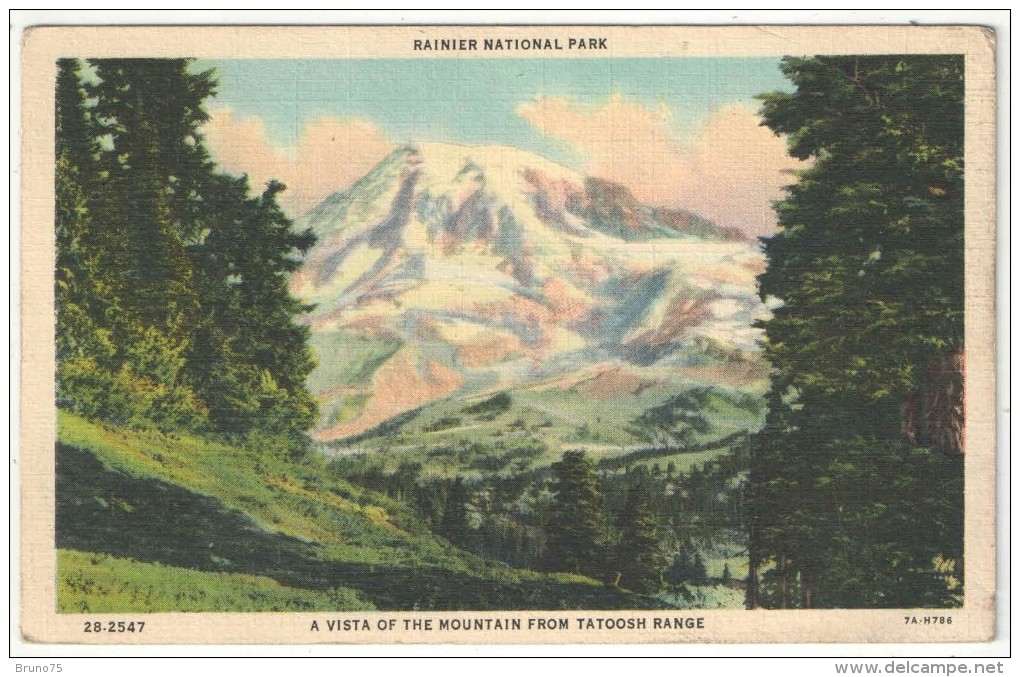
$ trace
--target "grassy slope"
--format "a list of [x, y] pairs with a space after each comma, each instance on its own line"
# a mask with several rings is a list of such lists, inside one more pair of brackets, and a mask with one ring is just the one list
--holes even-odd
[[[427, 531], [404, 507], [385, 497], [356, 487], [331, 474], [323, 463], [294, 464], [266, 457], [249, 450], [188, 436], [172, 437], [102, 426], [60, 411], [57, 453], [57, 544], [59, 549], [60, 606], [62, 610], [144, 611], [164, 608], [238, 610], [293, 608], [408, 609], [644, 608], [661, 605], [657, 600], [610, 589], [588, 579], [509, 569], [458, 549]], [[167, 578], [180, 582], [166, 587]]]
[[181, 567], [145, 563], [109, 555], [68, 550], [58, 552], [58, 610], [67, 613], [104, 613], [130, 611], [158, 612], [245, 611], [286, 611], [373, 610], [375, 606], [361, 598], [358, 592], [345, 588], [336, 588], [324, 591], [300, 589], [282, 585], [271, 578], [244, 574], [197, 571]]
[[[341, 441], [325, 445], [326, 454], [367, 452], [382, 461], [386, 470], [392, 473], [402, 461], [422, 462], [428, 475], [452, 477], [458, 475], [476, 479], [494, 472], [493, 468], [483, 468], [477, 456], [512, 459], [496, 474], [545, 468], [559, 460], [566, 449], [583, 449], [591, 460], [622, 458], [636, 451], [651, 448], [647, 439], [632, 434], [632, 421], [648, 408], [660, 404], [669, 395], [657, 388], [651, 388], [638, 395], [622, 396], [611, 401], [590, 397], [574, 391], [555, 389], [510, 391], [511, 406], [492, 411], [474, 412], [470, 408], [485, 398], [441, 400], [424, 407], [403, 423], [394, 425], [392, 433], [379, 431], [352, 442]], [[713, 427], [707, 434], [693, 436], [695, 446], [710, 443], [742, 430], [756, 430], [763, 424], [761, 415], [741, 409], [722, 397], [715, 397], [712, 409], [705, 412]], [[663, 470], [671, 460], [682, 473], [728, 452], [728, 447], [721, 447], [693, 452], [663, 451], [632, 465], [660, 465]], [[514, 454], [521, 449], [535, 449], [535, 454]]]

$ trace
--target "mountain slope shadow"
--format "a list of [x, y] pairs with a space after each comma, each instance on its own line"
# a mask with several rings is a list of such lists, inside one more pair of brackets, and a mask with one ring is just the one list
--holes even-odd
[[108, 468], [89, 452], [57, 442], [56, 471], [56, 547], [108, 553], [147, 562], [154, 562], [200, 570], [256, 574], [275, 578], [297, 574], [313, 577], [321, 563], [315, 557], [315, 546], [295, 538], [263, 529], [251, 518], [213, 498], [153, 479], [136, 477]]
[[559, 581], [543, 577], [521, 580], [513, 573], [495, 565], [474, 575], [434, 566], [413, 567], [319, 560], [317, 545], [265, 529], [244, 513], [229, 507], [217, 499], [151, 478], [135, 477], [107, 467], [90, 452], [58, 442], [56, 470], [56, 547], [106, 553], [133, 559], [214, 572], [242, 573], [270, 577], [287, 586], [320, 590], [341, 586], [358, 590], [380, 610], [437, 610], [631, 608], [659, 608], [667, 606], [658, 600], [596, 585]]

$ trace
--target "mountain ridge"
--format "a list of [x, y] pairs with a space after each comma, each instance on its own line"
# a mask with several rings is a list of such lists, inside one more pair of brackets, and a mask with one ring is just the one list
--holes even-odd
[[[589, 176], [513, 147], [424, 143], [401, 146], [345, 191], [332, 194], [298, 220], [297, 227], [313, 229], [319, 239], [292, 280], [292, 291], [317, 307], [308, 316], [322, 373], [334, 371], [351, 341], [365, 341], [377, 364], [354, 379], [313, 379], [325, 412], [316, 437], [324, 441], [358, 434], [405, 412], [442, 399], [529, 385], [539, 379], [593, 368], [624, 369], [624, 381], [652, 369], [672, 370], [713, 360], [755, 360], [758, 331], [751, 325], [767, 313], [754, 288], [763, 262], [759, 248], [738, 233], [718, 227], [694, 213], [642, 205], [624, 186]], [[387, 344], [388, 355], [374, 354], [372, 341]]]

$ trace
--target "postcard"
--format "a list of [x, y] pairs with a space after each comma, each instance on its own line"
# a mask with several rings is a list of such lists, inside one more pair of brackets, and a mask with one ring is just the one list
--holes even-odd
[[92, 644], [830, 643], [987, 641], [995, 634], [994, 32], [977, 26], [218, 26], [42, 26], [25, 32], [22, 51], [21, 318], [21, 632], [25, 642]]

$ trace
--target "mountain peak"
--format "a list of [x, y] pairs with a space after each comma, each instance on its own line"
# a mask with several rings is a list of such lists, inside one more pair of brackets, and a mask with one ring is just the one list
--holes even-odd
[[644, 206], [622, 185], [582, 174], [534, 154], [511, 147], [416, 143], [399, 147], [348, 190], [334, 194], [302, 218], [298, 225], [313, 228], [320, 238], [291, 282], [295, 293], [317, 306], [308, 319], [320, 340], [319, 392], [330, 402], [356, 385], [331, 361], [351, 359], [324, 346], [353, 340], [375, 358], [360, 376], [361, 408], [348, 420], [336, 410], [326, 416], [324, 436], [331, 438], [358, 433], [402, 412], [457, 393], [471, 393], [590, 368], [595, 363], [629, 364], [637, 368], [682, 364], [711, 344], [717, 357], [755, 352], [758, 332], [751, 324], [764, 312], [754, 288], [761, 257], [755, 246], [730, 236], [696, 214]]

